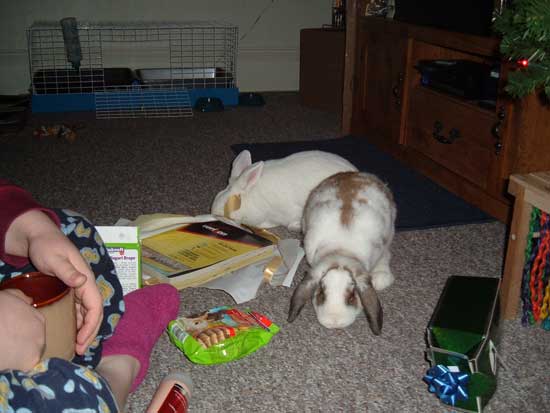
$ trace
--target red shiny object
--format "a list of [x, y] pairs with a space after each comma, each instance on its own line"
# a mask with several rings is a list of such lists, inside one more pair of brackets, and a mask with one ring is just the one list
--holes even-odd
[[517, 64], [522, 67], [528, 67], [529, 63], [529, 60], [527, 59], [521, 59], [517, 61]]
[[21, 290], [26, 295], [33, 298], [33, 307], [38, 308], [43, 307], [59, 300], [69, 293], [70, 288], [62, 282], [59, 278], [38, 272], [29, 272], [1, 282], [0, 285], [0, 290], [8, 289], [12, 288]]

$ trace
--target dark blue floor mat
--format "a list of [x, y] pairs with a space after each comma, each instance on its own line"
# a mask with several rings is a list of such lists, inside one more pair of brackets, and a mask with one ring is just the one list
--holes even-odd
[[398, 210], [396, 226], [398, 230], [408, 230], [495, 221], [492, 217], [420, 174], [416, 172], [391, 156], [379, 150], [363, 138], [347, 137], [325, 140], [291, 142], [242, 144], [231, 145], [232, 149], [236, 154], [247, 148], [251, 153], [253, 162], [284, 157], [295, 152], [310, 150], [320, 150], [335, 153], [347, 159], [355, 165], [359, 170], [375, 174], [388, 183], [394, 194]]

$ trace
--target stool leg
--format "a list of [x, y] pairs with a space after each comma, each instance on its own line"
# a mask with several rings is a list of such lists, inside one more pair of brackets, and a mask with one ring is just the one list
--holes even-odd
[[524, 201], [523, 192], [516, 195], [512, 220], [508, 242], [502, 283], [500, 293], [500, 304], [502, 317], [505, 319], [513, 319], [517, 317], [518, 309], [520, 303], [520, 299], [523, 269], [525, 263], [525, 259], [524, 255], [529, 231], [529, 223], [532, 209], [532, 205]]

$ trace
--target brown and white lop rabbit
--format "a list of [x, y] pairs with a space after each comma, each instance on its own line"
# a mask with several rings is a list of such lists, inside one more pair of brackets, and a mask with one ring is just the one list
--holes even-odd
[[376, 291], [387, 287], [393, 282], [394, 277], [390, 269], [390, 247], [395, 231], [396, 207], [391, 190], [375, 175], [362, 172], [345, 172], [332, 175], [321, 182], [310, 194], [305, 205], [302, 225], [304, 233], [304, 247], [310, 270], [293, 292], [289, 313], [289, 322], [294, 321], [307, 301], [311, 298], [319, 323], [328, 328], [344, 328], [352, 324], [360, 312], [364, 310], [372, 332], [377, 335], [381, 332], [383, 320], [382, 308]]

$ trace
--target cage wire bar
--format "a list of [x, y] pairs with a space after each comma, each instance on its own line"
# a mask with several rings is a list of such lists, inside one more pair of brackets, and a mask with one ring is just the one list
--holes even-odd
[[238, 28], [234, 25], [217, 21], [97, 23], [75, 21], [74, 32], [72, 38], [59, 22], [36, 22], [27, 29], [28, 52], [33, 98], [33, 112], [69, 111], [76, 110], [96, 110], [97, 118], [128, 117], [159, 117], [192, 116], [192, 106], [198, 97], [218, 97], [227, 105], [238, 104], [237, 73], [236, 61], [238, 44]]

